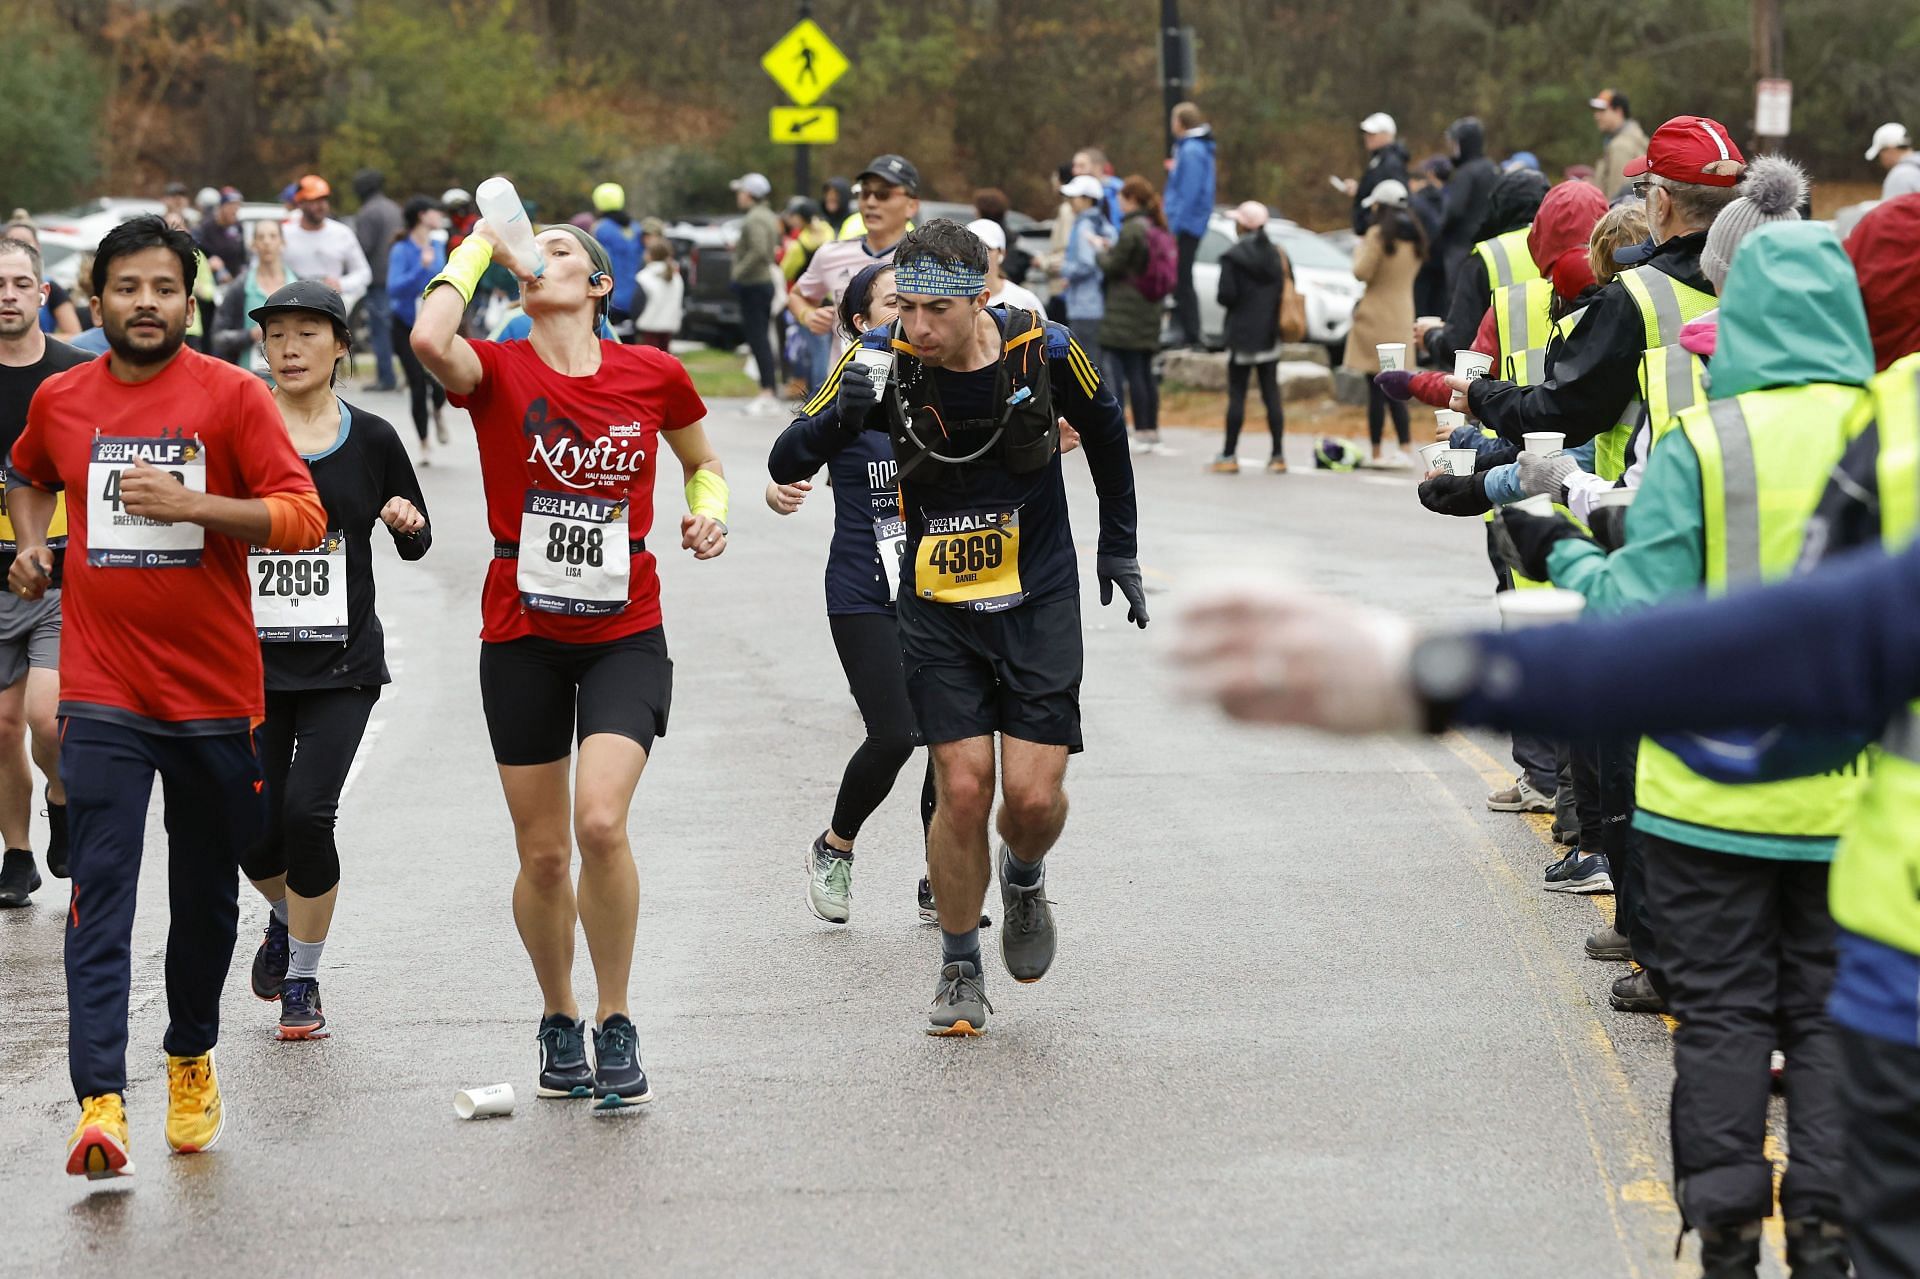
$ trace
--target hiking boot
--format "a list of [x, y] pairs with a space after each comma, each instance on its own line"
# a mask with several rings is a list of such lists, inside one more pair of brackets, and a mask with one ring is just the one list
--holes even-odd
[[1499, 812], [1549, 813], [1553, 811], [1553, 797], [1536, 789], [1525, 776], [1517, 776], [1512, 786], [1488, 794], [1486, 802], [1489, 810]]
[[1757, 1220], [1740, 1226], [1719, 1229], [1701, 1228], [1700, 1260], [1703, 1270], [1702, 1279], [1753, 1279], [1757, 1275], [1760, 1253], [1761, 1225]]
[[1659, 1014], [1667, 1012], [1668, 1005], [1655, 986], [1648, 970], [1641, 968], [1617, 979], [1611, 987], [1610, 1004], [1616, 1011]]
[[1590, 933], [1585, 942], [1585, 952], [1589, 958], [1602, 961], [1632, 961], [1632, 955], [1629, 940], [1611, 925]]
[[1846, 1279], [1851, 1273], [1845, 1230], [1840, 1224], [1815, 1217], [1788, 1220], [1785, 1224], [1787, 1259], [1793, 1279]]

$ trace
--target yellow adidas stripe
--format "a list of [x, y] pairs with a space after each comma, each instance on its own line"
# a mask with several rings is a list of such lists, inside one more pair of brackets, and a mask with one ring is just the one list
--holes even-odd
[[1085, 394], [1090, 398], [1094, 396], [1100, 384], [1099, 374], [1084, 351], [1075, 340], [1070, 338], [1068, 354], [1070, 364], [1073, 368]]
[[821, 389], [812, 400], [807, 403], [803, 409], [802, 416], [814, 416], [821, 412], [837, 398], [838, 384], [842, 371], [851, 362], [858, 347], [851, 344], [844, 352], [840, 360], [823, 384]]

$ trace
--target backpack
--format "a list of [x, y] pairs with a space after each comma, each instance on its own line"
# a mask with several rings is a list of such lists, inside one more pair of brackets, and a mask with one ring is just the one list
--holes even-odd
[[1148, 221], [1145, 225], [1148, 250], [1147, 266], [1132, 281], [1135, 287], [1148, 302], [1160, 302], [1174, 292], [1178, 276], [1178, 245], [1171, 232]]

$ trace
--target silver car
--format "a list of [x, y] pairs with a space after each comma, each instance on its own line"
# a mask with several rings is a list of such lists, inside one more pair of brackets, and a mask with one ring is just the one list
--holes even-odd
[[[1308, 326], [1307, 340], [1328, 346], [1336, 356], [1351, 326], [1353, 311], [1365, 288], [1351, 272], [1350, 260], [1318, 234], [1287, 220], [1270, 220], [1266, 232], [1291, 261], [1295, 283], [1305, 302]], [[1238, 230], [1229, 216], [1215, 212], [1196, 253], [1192, 279], [1199, 303], [1203, 343], [1213, 349], [1224, 345], [1225, 312], [1218, 302], [1219, 260], [1237, 239]]]

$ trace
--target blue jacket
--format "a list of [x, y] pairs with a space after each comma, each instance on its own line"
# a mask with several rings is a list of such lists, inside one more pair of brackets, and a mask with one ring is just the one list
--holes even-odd
[[1114, 231], [1096, 204], [1079, 214], [1071, 229], [1062, 267], [1062, 274], [1067, 283], [1065, 303], [1069, 321], [1093, 321], [1103, 318], [1105, 309], [1103, 286], [1104, 276], [1097, 259], [1097, 251], [1091, 240], [1096, 237], [1112, 238]]
[[427, 283], [445, 269], [447, 258], [445, 241], [432, 240], [433, 260], [431, 264], [422, 264], [418, 247], [410, 238], [404, 237], [390, 246], [387, 268], [387, 289], [394, 319], [409, 327], [415, 323], [419, 301]]
[[610, 304], [615, 309], [631, 314], [633, 310], [632, 303], [637, 277], [641, 267], [642, 239], [639, 227], [629, 218], [624, 225], [613, 217], [603, 216], [594, 223], [591, 233], [608, 251], [614, 283]]
[[1201, 237], [1205, 235], [1216, 198], [1215, 143], [1210, 126], [1203, 125], [1179, 139], [1173, 150], [1174, 164], [1166, 185], [1163, 204], [1169, 226], [1175, 233]]

